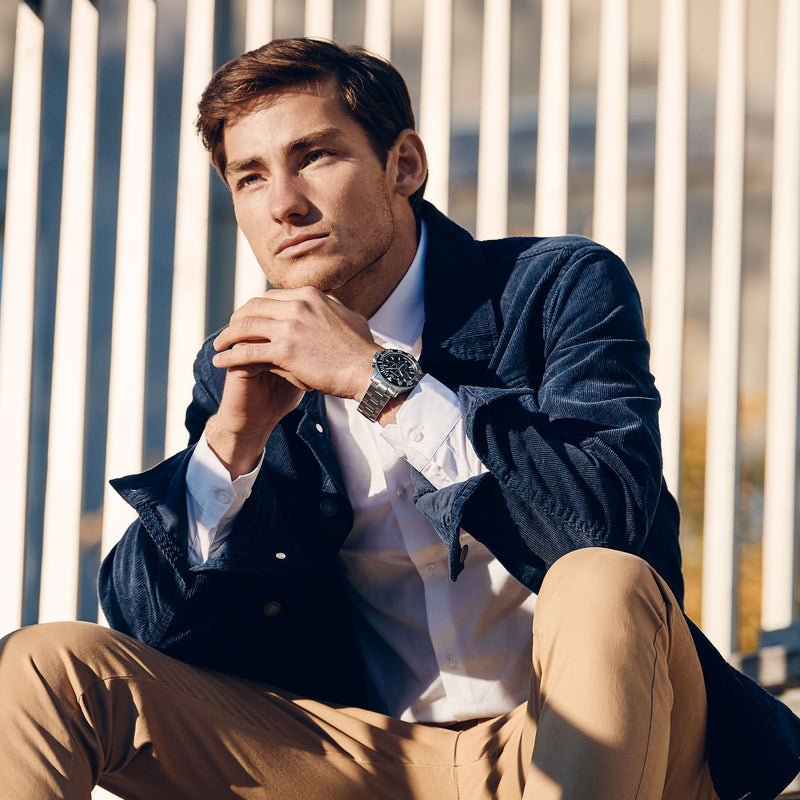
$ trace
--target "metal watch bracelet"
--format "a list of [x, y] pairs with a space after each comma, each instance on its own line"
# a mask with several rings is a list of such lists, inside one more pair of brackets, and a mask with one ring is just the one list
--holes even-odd
[[372, 384], [360, 402], [357, 410], [371, 422], [375, 422], [378, 418], [388, 402], [396, 395], [387, 392], [379, 387]]

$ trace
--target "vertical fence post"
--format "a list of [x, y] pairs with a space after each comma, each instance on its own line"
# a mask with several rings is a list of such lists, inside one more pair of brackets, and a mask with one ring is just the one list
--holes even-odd
[[23, 575], [25, 552], [27, 475], [33, 340], [34, 296], [38, 207], [38, 185], [44, 31], [42, 22], [26, 3], [20, 0], [17, 6], [16, 39], [13, 72], [2, 282], [0, 297], [0, 451], [5, 463], [13, 466], [0, 482], [0, 501], [3, 509], [4, 545], [0, 568], [0, 633], [18, 627], [22, 620]]
[[423, 27], [419, 126], [429, 160], [429, 176], [425, 196], [444, 213], [448, 213], [449, 201], [449, 179], [451, 100], [452, 16], [452, 0], [425, 0]]
[[179, 141], [178, 184], [175, 233], [175, 249], [172, 297], [165, 447], [166, 453], [174, 453], [185, 447], [184, 413], [191, 396], [194, 358], [205, 335], [205, 323], [207, 268], [207, 240], [209, 215], [210, 170], [208, 157], [195, 132], [193, 123], [197, 113], [197, 102], [212, 73], [214, 32], [214, 0], [189, 0], [187, 4], [185, 47]]
[[365, 48], [387, 59], [391, 59], [392, 21], [392, 0], [366, 0], [364, 35], [364, 44]]
[[745, 95], [745, 0], [723, 0], [720, 7], [719, 49], [714, 184], [714, 213], [712, 233], [712, 265], [708, 410], [706, 460], [703, 586], [702, 591], [703, 629], [724, 656], [729, 655], [735, 646], [736, 597], [735, 586], [735, 548], [738, 463], [739, 342], [740, 336], [742, 216], [743, 198]]
[[273, 37], [274, 11], [274, 0], [247, 0], [245, 23], [245, 51], [253, 50], [270, 41]]
[[569, 102], [570, 6], [569, 0], [542, 0], [539, 97], [538, 108], [534, 234], [539, 235], [558, 235], [566, 233], [568, 199]]
[[794, 0], [782, 0], [779, 6], [773, 173], [768, 393], [763, 544], [762, 629], [768, 631], [786, 628], [795, 621], [797, 558], [796, 524], [798, 477], [798, 379], [800, 328], [800, 81], [800, 53], [797, 43], [800, 38], [800, 5]]
[[305, 36], [316, 37], [327, 39], [333, 39], [333, 0], [306, 0], [305, 11]]
[[476, 231], [478, 238], [493, 238], [505, 236], [507, 232], [508, 204], [509, 128], [510, 90], [510, 63], [511, 5], [510, 0], [486, 0], [484, 7], [484, 19], [478, 169]]
[[54, 338], [53, 372], [51, 389], [47, 479], [44, 500], [43, 553], [39, 616], [40, 622], [74, 617], [77, 613], [80, 564], [80, 529], [83, 480], [86, 376], [87, 370], [93, 200], [99, 12], [89, 0], [73, 0], [72, 5], [64, 151], [64, 161]]
[[[238, 308], [250, 298], [264, 294], [266, 282], [250, 246], [239, 228], [237, 227], [235, 271], [234, 292], [234, 307]], [[273, 23], [274, 7], [273, 0], [248, 0], [246, 8], [245, 31], [245, 51], [252, 50], [270, 41], [273, 37]]]
[[650, 318], [651, 365], [663, 401], [659, 417], [661, 432], [664, 476], [671, 491], [678, 497], [680, 487], [681, 413], [684, 317], [685, 312], [687, 151], [687, 0], [662, 0], [657, 97], [655, 156], [653, 254]]
[[628, 0], [604, 0], [602, 7], [598, 72], [595, 177], [593, 219], [593, 238], [624, 259], [626, 250], [627, 162], [628, 119], [629, 17]]
[[[129, 0], [128, 9], [120, 156], [119, 199], [117, 214], [117, 235], [110, 360], [108, 420], [105, 473], [108, 479], [141, 469], [143, 436], [149, 269], [156, 9], [154, 0]], [[108, 552], [132, 519], [132, 512], [106, 483], [103, 507], [102, 553]]]

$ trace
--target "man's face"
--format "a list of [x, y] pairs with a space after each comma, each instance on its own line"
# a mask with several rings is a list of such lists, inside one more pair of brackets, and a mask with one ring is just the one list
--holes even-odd
[[[362, 127], [344, 110], [328, 85], [293, 88], [267, 99], [252, 111], [225, 126], [224, 143], [227, 162], [225, 176], [232, 193], [236, 218], [268, 280], [277, 288], [315, 287], [354, 307], [360, 294], [374, 292], [384, 275], [392, 273], [398, 256], [396, 212], [408, 214], [408, 200], [394, 192], [391, 150], [388, 169], [383, 168]], [[387, 294], [397, 279], [391, 278]]]

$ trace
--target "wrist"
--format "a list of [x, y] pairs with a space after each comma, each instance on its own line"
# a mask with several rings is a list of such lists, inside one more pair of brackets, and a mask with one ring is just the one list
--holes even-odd
[[374, 369], [373, 357], [378, 352], [385, 349], [385, 348], [372, 342], [370, 347], [365, 349], [359, 355], [350, 370], [350, 374], [346, 396], [359, 403], [370, 387]]
[[208, 420], [205, 430], [207, 444], [216, 457], [229, 473], [232, 480], [253, 470], [259, 462], [268, 438], [273, 427], [251, 431], [235, 431], [227, 427], [217, 414]]
[[391, 399], [388, 401], [380, 413], [376, 421], [383, 427], [397, 423], [397, 413], [408, 395], [403, 394]]

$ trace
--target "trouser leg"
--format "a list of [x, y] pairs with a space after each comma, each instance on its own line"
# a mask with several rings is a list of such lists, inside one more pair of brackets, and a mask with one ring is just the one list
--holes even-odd
[[354, 797], [398, 798], [423, 797], [453, 800], [452, 757], [456, 733], [446, 730], [404, 723], [358, 709], [339, 709], [278, 693], [262, 685], [191, 667], [118, 633], [88, 623], [59, 623], [26, 628], [6, 638], [0, 651], [0, 783], [3, 799], [61, 798], [87, 800], [95, 781], [125, 798], [182, 800], [244, 798], [349, 800]]
[[598, 800], [628, 798], [642, 800], [707, 800], [714, 797], [705, 754], [706, 700], [701, 668], [684, 618], [669, 588], [642, 559], [610, 550], [590, 549], [576, 551], [559, 560], [548, 573], [538, 599], [534, 617], [533, 675], [529, 714], [535, 737], [524, 793], [525, 800]]
[[643, 561], [611, 551], [587, 550], [568, 555], [549, 570], [535, 612], [531, 701], [508, 714], [460, 731], [410, 724], [359, 709], [336, 709], [180, 663], [119, 633], [82, 622], [38, 626], [14, 633], [0, 645], [0, 783], [3, 798], [22, 800], [41, 797], [86, 800], [96, 780], [126, 798], [212, 798], [349, 799], [355, 797], [440, 800], [591, 800], [619, 799], [713, 800], [704, 747], [706, 706], [701, 672], [688, 629], [670, 591]]

